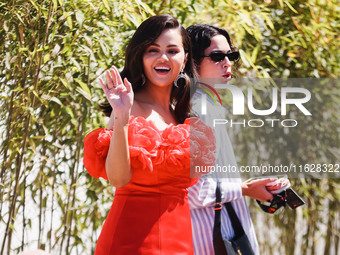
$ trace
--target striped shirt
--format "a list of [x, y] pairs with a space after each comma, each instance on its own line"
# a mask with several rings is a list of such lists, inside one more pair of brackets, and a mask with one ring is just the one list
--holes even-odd
[[[216, 171], [201, 177], [199, 181], [193, 186], [189, 188], [189, 202], [191, 211], [192, 229], [193, 234], [194, 250], [195, 255], [210, 255], [214, 254], [213, 245], [213, 230], [215, 213], [214, 208], [217, 179], [221, 182], [222, 203], [228, 202], [232, 201], [233, 208], [238, 216], [241, 223], [256, 254], [259, 254], [259, 249], [253, 225], [245, 198], [242, 195], [241, 185], [242, 179], [233, 172], [232, 177], [227, 173], [220, 174]], [[201, 115], [202, 98], [205, 93], [199, 90], [194, 95], [192, 107], [193, 112], [197, 114], [201, 120], [214, 129], [216, 140], [216, 161], [215, 168], [220, 167], [237, 167], [237, 165], [233, 150], [225, 125], [218, 125], [213, 128], [213, 119], [225, 119], [226, 113], [225, 109], [221, 106], [215, 105], [212, 99], [205, 96], [207, 104], [207, 114]], [[234, 232], [227, 212], [224, 206], [221, 213], [222, 231], [222, 236], [230, 241], [234, 236]]]

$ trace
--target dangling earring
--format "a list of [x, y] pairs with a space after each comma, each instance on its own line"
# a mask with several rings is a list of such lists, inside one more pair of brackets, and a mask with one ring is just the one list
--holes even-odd
[[185, 79], [185, 75], [183, 69], [182, 72], [181, 70], [179, 74], [174, 81], [174, 85], [177, 89], [179, 87], [178, 82], [180, 79]]

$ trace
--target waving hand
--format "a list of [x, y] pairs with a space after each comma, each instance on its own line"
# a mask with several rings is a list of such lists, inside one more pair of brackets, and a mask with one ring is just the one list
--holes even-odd
[[124, 84], [119, 73], [116, 67], [112, 66], [111, 70], [106, 71], [107, 82], [107, 86], [104, 82], [102, 78], [99, 78], [104, 92], [110, 104], [113, 109], [115, 115], [125, 114], [130, 112], [133, 102], [134, 95], [131, 84], [125, 77]]

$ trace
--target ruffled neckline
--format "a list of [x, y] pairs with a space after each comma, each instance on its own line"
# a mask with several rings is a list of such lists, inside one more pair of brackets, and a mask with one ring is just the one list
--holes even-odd
[[[145, 122], [149, 123], [150, 124], [152, 128], [156, 129], [157, 131], [161, 133], [165, 131], [167, 129], [173, 127], [171, 126], [189, 125], [190, 125], [190, 119], [195, 119], [199, 120], [200, 119], [196, 117], [192, 117], [186, 118], [184, 122], [183, 123], [173, 124], [174, 123], [169, 124], [163, 129], [159, 129], [151, 120], [147, 120], [146, 118], [142, 116], [138, 116], [130, 115], [129, 124], [134, 121]], [[112, 128], [108, 130], [113, 130], [113, 128]]]
[[[185, 119], [184, 124], [169, 124], [165, 129], [161, 130], [156, 127], [152, 121], [140, 116], [135, 117], [131, 115], [129, 120], [128, 135], [129, 150], [131, 167], [134, 169], [146, 170], [153, 173], [154, 168], [161, 169], [163, 173], [167, 173], [171, 176], [175, 172], [181, 172], [186, 173], [186, 169], [190, 169], [192, 165], [211, 165], [214, 160], [214, 156], [215, 144], [213, 143], [214, 137], [212, 129], [205, 125], [200, 119], [195, 117]], [[114, 127], [109, 130], [105, 128], [96, 129], [88, 134], [84, 140], [84, 165], [91, 175], [97, 178], [100, 177], [107, 179], [105, 167], [105, 162], [109, 147]]]

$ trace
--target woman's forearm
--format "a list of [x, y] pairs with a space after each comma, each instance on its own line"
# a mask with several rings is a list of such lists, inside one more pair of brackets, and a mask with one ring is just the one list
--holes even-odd
[[[114, 116], [114, 127], [110, 144], [108, 153], [105, 164], [107, 174], [110, 184], [117, 188], [125, 186], [130, 180], [132, 176], [132, 170], [130, 165], [130, 161], [128, 139], [128, 130], [129, 114], [125, 114], [121, 116]], [[109, 123], [112, 121], [111, 118]]]

